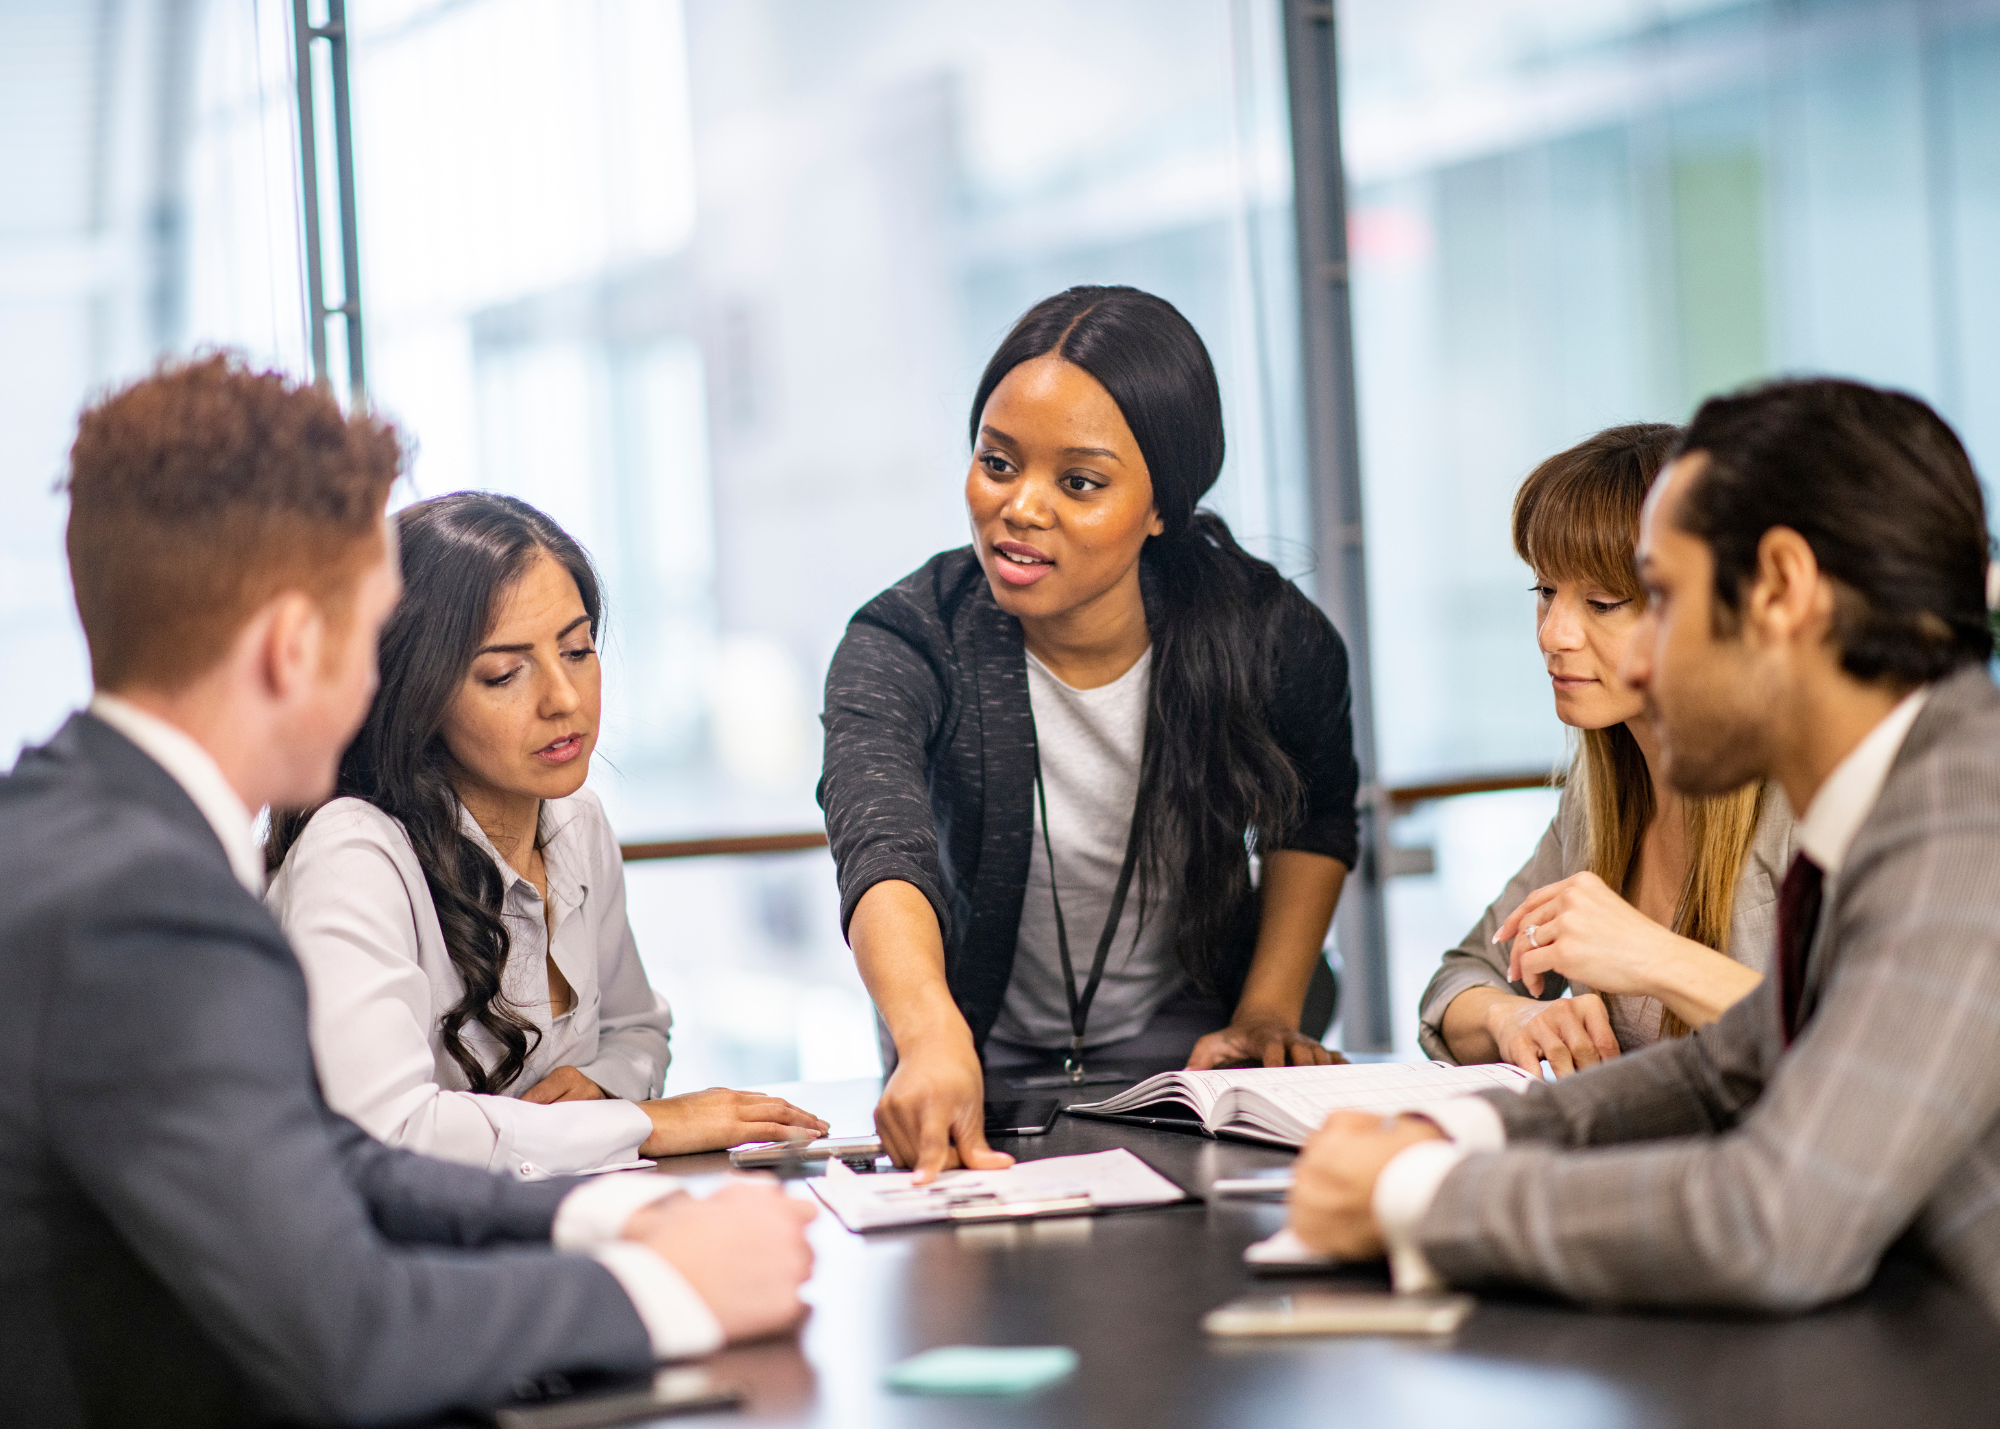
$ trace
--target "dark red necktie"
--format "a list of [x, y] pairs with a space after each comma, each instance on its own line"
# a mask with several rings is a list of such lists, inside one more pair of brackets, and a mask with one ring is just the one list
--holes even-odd
[[1804, 986], [1807, 959], [1822, 906], [1823, 874], [1819, 866], [1801, 852], [1795, 856], [1780, 890], [1778, 917], [1778, 950], [1781, 1012], [1786, 1045], [1790, 1044], [1799, 1029], [1799, 1009]]

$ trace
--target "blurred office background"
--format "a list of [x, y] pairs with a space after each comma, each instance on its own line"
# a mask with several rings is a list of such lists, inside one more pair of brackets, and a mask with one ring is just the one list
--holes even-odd
[[[607, 716], [594, 782], [627, 840], [816, 827], [819, 679], [849, 613], [875, 591], [964, 536], [965, 403], [989, 349], [1028, 303], [1071, 282], [1133, 282], [1179, 303], [1211, 344], [1229, 406], [1231, 459], [1214, 501], [1251, 545], [1311, 588], [1314, 563], [1302, 416], [1289, 124], [1278, 0], [353, 0], [353, 107], [372, 397], [416, 443], [406, 499], [472, 486], [512, 491], [546, 508], [588, 544], [608, 576]], [[1918, 390], [1957, 423], [1983, 470], [2000, 459], [2000, 419], [1978, 400], [2000, 371], [2000, 145], [2000, 3], [1892, 0], [1351, 0], [1338, 6], [1377, 729], [1384, 783], [1551, 771], [1563, 758], [1505, 517], [1517, 481], [1540, 457], [1611, 421], [1683, 418], [1701, 395], [1771, 371], [1830, 370]], [[306, 371], [291, 10], [282, 0], [0, 0], [0, 638], [0, 746], [43, 737], [88, 688], [64, 574], [57, 476], [80, 404], [166, 353], [221, 343]], [[670, 1089], [873, 1071], [872, 1017], [839, 935], [830, 860], [818, 852], [631, 864], [632, 915], [651, 972], [682, 1016]], [[1389, 903], [1397, 1047], [1412, 1051], [1416, 991], [1538, 837], [1554, 795], [1534, 790], [1430, 801], [1399, 822], [1396, 842], [1433, 851], [1435, 872], [1392, 879]]]

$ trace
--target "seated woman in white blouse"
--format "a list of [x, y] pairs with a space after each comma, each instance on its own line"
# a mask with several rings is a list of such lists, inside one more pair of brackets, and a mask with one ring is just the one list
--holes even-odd
[[397, 517], [405, 597], [382, 636], [381, 686], [366, 723], [342, 759], [336, 797], [319, 808], [274, 818], [267, 858], [276, 869], [266, 899], [294, 945], [309, 984], [312, 1049], [327, 1102], [386, 1143], [524, 1176], [584, 1171], [655, 1156], [825, 1134], [826, 1123], [780, 1099], [718, 1088], [659, 1100], [669, 1056], [670, 1009], [647, 983], [627, 920], [620, 849], [596, 797], [583, 788], [599, 724], [601, 677], [594, 642], [602, 616], [599, 585], [583, 549], [541, 512], [509, 497], [466, 492], [410, 506]]

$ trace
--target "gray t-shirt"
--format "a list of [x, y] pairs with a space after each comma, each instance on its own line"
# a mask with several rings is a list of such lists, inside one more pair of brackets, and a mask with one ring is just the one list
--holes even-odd
[[[1065, 685], [1031, 654], [1026, 655], [1029, 694], [1048, 805], [1047, 817], [1077, 991], [1083, 993], [1122, 864], [1138, 789], [1150, 685], [1151, 649], [1128, 672], [1108, 685], [1083, 691]], [[1142, 871], [1134, 877], [1089, 1017], [1085, 1044], [1096, 1047], [1137, 1035], [1177, 989], [1183, 977], [1171, 947], [1174, 907], [1171, 891], [1146, 886]], [[1065, 1051], [1071, 1042], [1071, 1027], [1049, 880], [1049, 860], [1038, 802], [1013, 970], [993, 1036], [1009, 1043]]]

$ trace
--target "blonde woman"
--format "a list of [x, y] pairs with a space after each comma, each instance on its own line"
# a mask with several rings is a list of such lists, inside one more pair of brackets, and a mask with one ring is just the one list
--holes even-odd
[[1429, 1056], [1459, 1063], [1506, 1061], [1538, 1074], [1545, 1061], [1558, 1077], [1713, 1021], [1760, 982], [1772, 960], [1778, 887], [1795, 850], [1791, 815], [1777, 789], [1759, 784], [1713, 798], [1689, 799], [1671, 790], [1660, 769], [1658, 738], [1640, 695], [1616, 676], [1645, 599], [1632, 568], [1639, 516], [1647, 486], [1667, 460], [1680, 431], [1665, 424], [1613, 427], [1544, 462], [1524, 482], [1513, 507], [1513, 546], [1534, 573], [1538, 636], [1560, 721], [1577, 731], [1577, 748], [1555, 817], [1534, 853], [1458, 947], [1447, 953], [1422, 998], [1420, 1040]]

